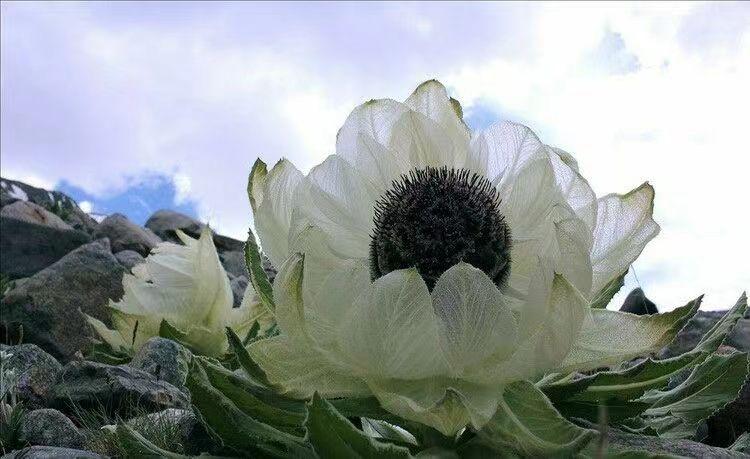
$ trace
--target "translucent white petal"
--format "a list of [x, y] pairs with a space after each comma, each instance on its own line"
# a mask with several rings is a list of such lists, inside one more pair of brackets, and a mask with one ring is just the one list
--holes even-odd
[[560, 366], [559, 371], [584, 371], [616, 364], [657, 351], [669, 343], [675, 335], [698, 309], [700, 301], [695, 301], [667, 313], [651, 315], [637, 315], [604, 309], [592, 309], [574, 346]]
[[297, 343], [301, 346], [308, 341], [304, 321], [304, 306], [302, 292], [303, 268], [303, 258], [302, 254], [294, 253], [286, 260], [277, 273], [273, 286], [273, 295], [276, 307], [275, 312], [276, 320], [282, 334], [291, 341]]
[[486, 361], [484, 371], [478, 373], [471, 379], [478, 383], [501, 384], [512, 381], [536, 377], [557, 367], [570, 351], [577, 338], [589, 309], [587, 300], [561, 275], [555, 274], [549, 287], [549, 270], [541, 266], [535, 277], [534, 284], [537, 288], [530, 289], [527, 302], [519, 319], [519, 344], [515, 353], [505, 360], [492, 357]]
[[440, 345], [448, 363], [451, 377], [461, 378], [489, 355], [508, 356], [515, 350], [517, 335], [516, 321], [510, 309], [506, 304], [500, 291], [484, 272], [466, 263], [459, 263], [442, 274], [436, 283], [432, 293], [434, 312], [440, 320]]
[[654, 189], [649, 183], [644, 184], [624, 195], [611, 194], [598, 199], [598, 208], [591, 259], [593, 270], [593, 284], [591, 292], [594, 295], [610, 281], [624, 272], [634, 261], [640, 255], [646, 244], [658, 234], [660, 227], [652, 218], [653, 212]]
[[378, 279], [367, 287], [357, 298], [343, 323], [343, 327], [339, 334], [340, 338], [339, 347], [343, 357], [347, 359], [357, 375], [381, 378], [417, 379], [442, 374], [446, 366], [439, 352], [438, 321], [433, 310], [431, 298], [426, 285], [415, 269], [394, 271]]
[[404, 113], [393, 127], [389, 147], [397, 156], [409, 158], [411, 168], [423, 169], [429, 166], [436, 167], [446, 166], [456, 168], [461, 168], [466, 164], [467, 151], [465, 146], [461, 144], [456, 144], [454, 139], [440, 126], [423, 114], [411, 110]]
[[447, 134], [451, 138], [456, 152], [460, 152], [461, 155], [466, 155], [471, 134], [469, 129], [462, 119], [462, 113], [460, 105], [456, 100], [449, 97], [445, 88], [441, 83], [435, 80], [429, 80], [420, 85], [405, 102], [411, 109], [426, 116], [439, 125]]
[[254, 216], [255, 227], [259, 237], [263, 251], [274, 266], [281, 266], [288, 253], [287, 242], [293, 206], [295, 190], [304, 177], [289, 160], [281, 159], [266, 175], [264, 163], [257, 161], [251, 174], [249, 187]]
[[334, 241], [337, 252], [351, 258], [366, 258], [368, 254], [374, 206], [379, 194], [377, 187], [368, 179], [357, 172], [348, 162], [337, 156], [329, 156], [324, 162], [314, 168], [299, 186], [296, 206], [293, 218], [292, 226], [296, 228], [304, 228], [304, 222], [319, 227], [328, 235], [330, 241]]
[[438, 377], [427, 380], [408, 381], [396, 380], [369, 381], [369, 387], [384, 409], [406, 419], [431, 426], [447, 436], [453, 435], [470, 423], [470, 415], [458, 396], [453, 391], [448, 391], [444, 381]]
[[441, 378], [431, 378], [426, 380], [411, 381], [395, 380], [379, 380], [367, 381], [370, 389], [385, 409], [404, 418], [431, 426], [447, 436], [452, 436], [465, 427], [470, 424], [479, 430], [494, 414], [503, 389], [500, 385], [483, 386], [460, 381]]
[[335, 367], [313, 348], [308, 346], [301, 346], [282, 335], [254, 342], [248, 347], [248, 351], [253, 359], [264, 371], [267, 377], [280, 393], [299, 398], [309, 398], [316, 392], [325, 397], [359, 397], [369, 395], [369, 389], [362, 381], [354, 377], [345, 369]]
[[471, 142], [471, 151], [466, 167], [485, 176], [494, 184], [499, 187], [502, 196], [505, 188], [525, 166], [529, 162], [542, 158], [546, 156], [545, 147], [530, 129], [522, 125], [510, 122], [504, 121], [492, 125], [480, 131], [474, 133]]
[[585, 178], [578, 173], [577, 165], [569, 154], [558, 148], [548, 147], [549, 157], [554, 170], [558, 187], [562, 195], [578, 217], [588, 225], [589, 231], [592, 231], [595, 225], [597, 210], [597, 201], [595, 193]]

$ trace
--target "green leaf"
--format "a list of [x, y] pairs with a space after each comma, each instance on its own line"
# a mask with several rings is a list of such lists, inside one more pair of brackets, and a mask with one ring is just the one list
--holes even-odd
[[285, 398], [276, 394], [270, 390], [253, 384], [248, 380], [229, 371], [223, 367], [204, 360], [196, 359], [196, 364], [202, 367], [211, 385], [229, 399], [239, 409], [244, 413], [259, 421], [270, 425], [285, 432], [302, 436], [304, 432], [302, 426], [305, 414], [304, 402]]
[[179, 459], [186, 459], [189, 457], [183, 455], [171, 452], [160, 448], [148, 440], [130, 426], [125, 423], [119, 423], [116, 428], [116, 433], [126, 453], [126, 458], [156, 458]]
[[603, 287], [592, 300], [589, 307], [596, 309], [605, 309], [612, 299], [622, 287], [624, 284], [624, 280], [628, 270], [627, 270], [612, 280]]
[[273, 288], [262, 265], [262, 258], [253, 232], [249, 228], [248, 233], [248, 238], [244, 249], [246, 266], [250, 277], [250, 281], [258, 295], [262, 304], [269, 312], [273, 314], [275, 310], [275, 306], [273, 298]]
[[700, 423], [716, 411], [735, 399], [748, 375], [748, 353], [735, 352], [727, 355], [712, 354], [704, 362], [694, 368], [692, 372], [684, 382], [669, 390], [651, 390], [638, 400], [652, 405], [644, 414], [645, 421], [658, 432], [660, 436], [667, 438], [690, 438], [694, 436]]
[[649, 390], [662, 388], [666, 386], [671, 378], [681, 372], [698, 365], [720, 346], [739, 319], [742, 318], [747, 308], [747, 297], [743, 294], [734, 306], [710, 329], [692, 351], [669, 359], [657, 360], [648, 359], [625, 370], [600, 372], [593, 375], [576, 377], [571, 375], [561, 378], [546, 378], [540, 382], [540, 387], [553, 402], [558, 410], [567, 417], [581, 417], [594, 422], [597, 420], [597, 407], [600, 402], [606, 404], [610, 411], [610, 420], [617, 423], [649, 407], [647, 403], [634, 401]]
[[246, 349], [243, 345], [241, 341], [232, 328], [226, 326], [226, 332], [230, 348], [236, 356], [241, 367], [247, 374], [252, 379], [263, 385], [270, 387], [270, 384], [265, 373], [256, 362], [254, 362]]
[[234, 403], [220, 391], [212, 385], [204, 369], [199, 363], [198, 358], [194, 358], [187, 377], [186, 386], [191, 393], [193, 407], [204, 421], [205, 425], [212, 435], [220, 439], [225, 446], [245, 455], [264, 455], [272, 457], [288, 457], [311, 458], [315, 457], [314, 453], [302, 438], [286, 433], [259, 421], [246, 414]]
[[331, 458], [406, 458], [411, 457], [408, 449], [390, 444], [378, 442], [358, 429], [335, 409], [332, 405], [315, 393], [310, 403], [307, 407], [307, 416], [304, 424], [307, 431], [307, 439], [313, 446], [320, 457]]
[[101, 342], [95, 342], [86, 356], [88, 360], [113, 365], [126, 364], [132, 360], [132, 356], [128, 353], [114, 350], [107, 343]]
[[597, 434], [595, 430], [580, 428], [560, 415], [543, 393], [532, 384], [526, 381], [520, 381], [507, 386], [499, 403], [497, 412], [487, 425], [478, 432], [478, 436], [484, 444], [489, 445], [499, 452], [504, 452], [509, 448], [524, 455], [534, 457], [548, 457], [571, 456], [584, 447]]

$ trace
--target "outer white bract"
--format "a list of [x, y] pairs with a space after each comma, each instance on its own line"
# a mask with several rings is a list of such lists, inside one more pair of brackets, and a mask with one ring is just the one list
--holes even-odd
[[177, 234], [184, 246], [167, 242], [159, 244], [146, 259], [145, 263], [137, 264], [132, 270], [132, 274], [125, 274], [123, 278], [124, 296], [119, 302], [110, 301], [114, 330], [109, 329], [97, 319], [86, 316], [88, 320], [103, 340], [116, 350], [125, 351], [137, 349], [150, 338], [159, 335], [159, 328], [162, 320], [167, 320], [170, 324], [186, 334], [184, 341], [203, 355], [218, 356], [225, 352], [228, 346], [225, 327], [230, 326], [243, 337], [254, 321], [253, 313], [260, 311], [256, 306], [257, 300], [253, 287], [249, 285], [240, 308], [233, 309], [233, 296], [229, 281], [219, 259], [210, 230], [205, 228], [198, 239], [192, 238], [177, 230]]
[[[463, 122], [459, 103], [449, 98], [442, 84], [428, 80], [403, 103], [375, 99], [355, 108], [338, 134], [336, 152], [305, 176], [284, 159], [268, 171], [259, 160], [251, 173], [250, 191], [257, 231], [266, 254], [280, 270], [273, 287], [280, 335], [253, 343], [248, 350], [280, 391], [302, 399], [317, 391], [326, 397], [376, 395], [383, 407], [406, 418], [428, 424], [449, 435], [469, 424], [480, 427], [493, 415], [505, 383], [570, 369], [584, 370], [642, 355], [662, 345], [669, 318], [641, 318], [628, 314], [589, 308], [589, 303], [603, 287], [626, 271], [660, 227], [652, 220], [654, 190], [647, 183], [624, 195], [607, 195], [598, 200], [570, 154], [543, 144], [528, 127], [506, 121], [472, 133]], [[371, 282], [368, 255], [375, 202], [402, 173], [428, 166], [466, 168], [485, 176], [495, 185], [502, 200], [501, 209], [513, 236], [510, 277], [506, 287], [499, 290], [483, 272], [462, 262], [443, 273], [431, 293], [415, 269], [397, 270]]]

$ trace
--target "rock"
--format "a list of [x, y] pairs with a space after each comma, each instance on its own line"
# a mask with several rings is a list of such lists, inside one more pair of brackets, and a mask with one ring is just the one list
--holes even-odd
[[188, 410], [171, 408], [166, 410], [131, 419], [127, 422], [139, 432], [147, 431], [152, 431], [155, 429], [173, 431], [179, 436], [179, 443], [183, 445], [185, 454], [192, 455], [198, 455], [203, 452], [210, 451], [215, 447], [214, 443], [208, 433], [192, 411]]
[[153, 337], [143, 344], [129, 364], [129, 366], [148, 373], [154, 376], [157, 380], [164, 381], [184, 391], [186, 378], [188, 373], [191, 354], [185, 347], [171, 340], [159, 337]]
[[0, 259], [0, 271], [12, 279], [30, 276], [49, 266], [73, 250], [91, 241], [90, 236], [84, 232], [70, 229], [66, 230], [32, 223], [26, 221], [0, 216], [0, 251], [2, 255]]
[[17, 376], [15, 391], [20, 401], [24, 402], [26, 407], [42, 407], [49, 391], [55, 383], [62, 368], [61, 364], [50, 355], [34, 344], [28, 343], [14, 346], [0, 345], [0, 351], [10, 354], [9, 358], [3, 362], [4, 369], [13, 371]]
[[120, 264], [128, 271], [132, 270], [133, 267], [145, 261], [144, 257], [137, 252], [132, 250], [123, 250], [115, 254], [115, 257]]
[[[630, 449], [641, 450], [654, 453], [670, 454], [687, 457], [698, 458], [710, 457], [718, 459], [747, 457], [746, 455], [688, 440], [681, 440], [667, 439], [654, 436], [645, 436], [627, 433], [619, 430], [610, 428], [607, 435], [610, 447], [614, 449]], [[597, 426], [590, 425], [591, 429]]]
[[86, 443], [86, 438], [78, 429], [69, 418], [59, 411], [52, 409], [39, 409], [28, 412], [24, 416], [21, 423], [21, 434], [25, 441], [32, 445], [52, 446], [76, 449], [80, 449], [84, 447]]
[[123, 295], [122, 282], [123, 268], [110, 252], [108, 240], [102, 239], [83, 245], [6, 293], [0, 304], [1, 322], [5, 327], [5, 342], [19, 342], [19, 324], [23, 327], [23, 341], [36, 344], [58, 359], [67, 361], [78, 351], [88, 348], [93, 334], [79, 310], [109, 324], [110, 313], [107, 307], [109, 299], [118, 299]]
[[657, 314], [658, 310], [655, 304], [647, 298], [645, 294], [641, 288], [635, 288], [629, 293], [619, 311], [640, 315], [646, 315]]
[[[727, 311], [698, 311], [695, 315], [676, 336], [672, 343], [660, 351], [659, 358], [667, 358], [677, 356], [694, 348], [706, 332], [719, 320], [725, 315]], [[739, 320], [732, 331], [727, 337], [725, 344], [744, 352], [750, 352], [750, 321], [746, 314], [745, 318]]]
[[0, 459], [105, 459], [105, 457], [95, 453], [88, 451], [57, 447], [45, 446], [33, 446], [12, 452], [3, 456]]
[[[156, 212], [149, 218], [145, 224], [146, 228], [150, 229], [163, 240], [179, 243], [179, 239], [176, 236], [175, 230], [179, 229], [192, 237], [198, 237], [202, 229], [206, 225], [186, 215], [170, 210], [163, 209]], [[219, 252], [232, 251], [242, 251], [245, 243], [222, 235], [214, 234], [214, 242]]]
[[273, 266], [268, 258], [264, 254], [262, 257], [262, 266], [270, 282], [273, 283], [275, 279], [277, 273], [277, 269]]
[[73, 230], [72, 226], [64, 222], [61, 218], [38, 205], [27, 201], [17, 201], [0, 209], [0, 216], [14, 219], [62, 230]]
[[236, 277], [248, 277], [248, 273], [246, 268], [244, 252], [242, 251], [227, 251], [220, 254], [220, 260], [225, 270]]
[[102, 221], [94, 233], [94, 238], [101, 238], [105, 237], [109, 239], [112, 247], [112, 252], [115, 253], [125, 250], [131, 250], [136, 252], [145, 257], [161, 240], [152, 233], [130, 221], [122, 214], [116, 213], [109, 216]]
[[248, 284], [248, 280], [245, 276], [239, 277], [234, 277], [230, 275], [230, 284], [233, 294], [233, 307], [239, 307], [241, 303], [246, 289]]
[[65, 194], [58, 191], [51, 191], [31, 186], [22, 182], [0, 178], [0, 208], [18, 201], [25, 201], [35, 203], [56, 215], [75, 229], [91, 234], [95, 229], [97, 225], [96, 221], [82, 210], [75, 201]]
[[126, 365], [115, 366], [89, 361], [72, 361], [65, 366], [60, 374], [57, 384], [51, 391], [49, 405], [62, 410], [80, 408], [103, 409], [112, 414], [127, 418], [132, 414], [143, 410], [156, 411], [174, 407], [185, 408], [189, 406], [189, 397], [171, 384], [158, 380], [151, 374]]

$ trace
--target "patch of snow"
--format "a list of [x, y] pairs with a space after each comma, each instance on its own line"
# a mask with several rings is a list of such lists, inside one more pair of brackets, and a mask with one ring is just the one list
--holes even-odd
[[89, 214], [93, 212], [93, 205], [94, 204], [89, 201], [81, 201], [79, 204], [80, 209], [84, 212]]
[[16, 185], [12, 183], [11, 188], [11, 189], [9, 193], [11, 197], [24, 201], [28, 201], [28, 197], [25, 191]]
[[0, 181], [0, 187], [4, 188], [3, 189], [7, 188], [8, 185], [7, 184], [5, 181]]
[[54, 203], [55, 203], [55, 199], [53, 194], [49, 191], [48, 192], [48, 196], [51, 202]]
[[92, 213], [90, 214], [89, 214], [97, 223], [101, 223], [107, 216], [108, 215]]

